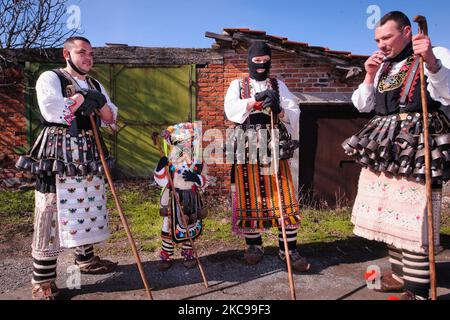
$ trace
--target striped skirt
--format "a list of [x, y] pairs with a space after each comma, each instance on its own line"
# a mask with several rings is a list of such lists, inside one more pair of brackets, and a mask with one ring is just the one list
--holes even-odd
[[297, 228], [300, 221], [299, 209], [291, 174], [287, 160], [280, 160], [278, 176], [280, 188], [280, 193], [278, 193], [276, 186], [275, 176], [268, 174], [268, 168], [259, 164], [241, 164], [235, 165], [234, 176], [235, 180], [236, 192], [234, 203], [233, 217], [234, 227], [241, 232], [258, 232], [265, 231], [273, 227], [278, 227], [278, 220], [280, 216], [279, 197], [281, 200], [286, 228]]

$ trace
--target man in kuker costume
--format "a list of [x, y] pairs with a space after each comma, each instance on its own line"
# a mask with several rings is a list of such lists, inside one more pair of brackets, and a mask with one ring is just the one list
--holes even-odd
[[[276, 129], [280, 131], [280, 152], [279, 169], [275, 176], [270, 170], [270, 163], [265, 163], [259, 151], [264, 148], [269, 151], [269, 143], [262, 141], [258, 141], [258, 154], [251, 154], [247, 143], [243, 158], [236, 152], [231, 174], [233, 213], [233, 228], [236, 233], [243, 234], [248, 247], [244, 255], [245, 260], [249, 265], [257, 264], [263, 257], [264, 250], [262, 244], [261, 232], [277, 227], [279, 231], [279, 257], [286, 262], [286, 258], [281, 227], [280, 210], [278, 200], [280, 196], [284, 212], [287, 240], [293, 271], [307, 271], [311, 265], [297, 251], [297, 231], [300, 220], [299, 208], [288, 159], [292, 158], [294, 150], [298, 147], [290, 137], [298, 137], [298, 129], [300, 112], [296, 97], [291, 93], [283, 82], [269, 76], [272, 59], [272, 53], [270, 47], [264, 42], [258, 41], [251, 44], [248, 50], [248, 58], [249, 76], [241, 79], [232, 80], [225, 97], [225, 111], [227, 118], [237, 124], [235, 130], [237, 137], [240, 132], [252, 136], [251, 131], [258, 137], [265, 133], [270, 137], [271, 131], [271, 114], [273, 115]], [[276, 187], [275, 179], [279, 179], [280, 193]]]
[[67, 64], [64, 69], [57, 69], [42, 73], [36, 82], [36, 91], [43, 128], [29, 153], [19, 158], [16, 168], [31, 172], [36, 178], [34, 229], [32, 248], [33, 263], [32, 290], [32, 298], [51, 300], [58, 296], [58, 289], [55, 283], [56, 279], [57, 259], [62, 248], [75, 248], [75, 263], [79, 268], [81, 273], [92, 274], [105, 274], [113, 271], [117, 264], [94, 255], [93, 244], [105, 241], [110, 236], [108, 232], [104, 176], [104, 170], [101, 164], [90, 121], [89, 115], [94, 113], [97, 125], [113, 125], [117, 116], [117, 108], [110, 100], [103, 86], [95, 79], [87, 75], [93, 66], [93, 50], [89, 41], [82, 37], [70, 37], [64, 44], [63, 54]]
[[394, 11], [387, 14], [381, 19], [375, 31], [375, 39], [379, 49], [365, 63], [366, 75], [364, 81], [354, 93], [352, 99], [355, 106], [361, 113], [375, 111], [376, 115], [361, 131], [344, 142], [343, 146], [347, 153], [355, 158], [363, 167], [360, 177], [357, 197], [353, 208], [352, 221], [355, 225], [354, 233], [362, 237], [383, 242], [388, 245], [391, 271], [382, 273], [380, 292], [404, 292], [400, 298], [406, 300], [425, 299], [429, 297], [430, 278], [428, 252], [428, 237], [426, 209], [427, 205], [425, 182], [424, 145], [421, 94], [421, 83], [419, 75], [419, 56], [423, 57], [425, 64], [426, 91], [428, 104], [431, 157], [432, 192], [435, 247], [439, 248], [439, 235], [442, 183], [450, 178], [450, 147], [449, 122], [444, 113], [450, 104], [450, 50], [440, 47], [432, 47], [429, 37], [422, 34], [412, 36], [411, 24], [407, 16], [400, 12]]

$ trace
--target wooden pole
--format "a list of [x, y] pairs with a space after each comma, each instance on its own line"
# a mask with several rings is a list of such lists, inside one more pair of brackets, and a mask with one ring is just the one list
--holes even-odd
[[274, 122], [274, 116], [272, 111], [271, 114], [271, 135], [272, 155], [272, 159], [274, 166], [274, 174], [278, 197], [278, 204], [280, 215], [280, 221], [282, 232], [285, 254], [287, 265], [288, 275], [291, 297], [292, 300], [296, 300], [295, 284], [294, 283], [292, 271], [291, 262], [288, 245], [285, 224], [285, 217], [281, 199], [281, 194], [278, 176], [279, 167], [278, 162], [279, 160], [277, 156], [278, 154], [276, 151], [277, 146], [274, 142], [275, 135]]
[[[204, 270], [197, 253], [194, 246], [194, 242], [189, 233], [188, 228], [188, 223], [185, 216], [177, 193], [174, 185], [173, 180], [170, 174], [170, 170], [168, 166], [165, 167], [167, 177], [169, 181], [170, 187], [171, 187], [173, 196], [180, 211], [180, 215], [183, 223], [186, 227], [187, 233], [186, 233], [192, 247], [193, 252], [201, 275], [206, 289], [208, 287], [208, 282]], [[161, 157], [165, 155], [162, 149], [159, 138], [159, 134], [155, 131], [152, 135], [153, 142], [157, 147], [160, 153]]]
[[97, 149], [99, 153], [102, 165], [104, 169], [106, 177], [115, 201], [116, 207], [119, 213], [120, 218], [127, 235], [129, 243], [131, 247], [138, 269], [146, 291], [147, 295], [150, 300], [154, 300], [145, 275], [145, 273], [135, 243], [128, 225], [127, 220], [123, 212], [120, 201], [116, 192], [112, 179], [109, 168], [105, 159], [104, 153], [102, 147], [98, 130], [93, 114], [90, 115], [90, 120], [93, 131]]
[[[431, 161], [429, 141], [428, 111], [425, 76], [424, 71], [424, 60], [422, 56], [420, 56], [420, 66], [421, 95], [423, 115], [424, 138], [425, 158], [425, 179], [426, 187], [427, 209], [428, 240], [430, 273], [431, 297], [432, 300], [436, 300], [437, 296], [436, 283], [436, 277], [434, 245], [433, 206], [432, 200], [431, 171]], [[428, 35], [428, 30], [426, 18], [423, 16], [417, 16], [413, 19], [419, 26], [419, 34]]]

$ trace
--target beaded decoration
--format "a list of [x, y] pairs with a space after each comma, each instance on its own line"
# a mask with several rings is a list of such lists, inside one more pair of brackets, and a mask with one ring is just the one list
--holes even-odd
[[172, 152], [170, 152], [171, 156], [177, 157], [187, 153], [192, 155], [192, 149], [195, 163], [199, 157], [201, 150], [201, 144], [199, 143], [199, 139], [201, 136], [201, 128], [195, 123], [185, 122], [187, 123], [181, 123], [170, 126], [165, 130], [163, 131], [161, 135], [164, 139], [165, 144], [172, 146]]

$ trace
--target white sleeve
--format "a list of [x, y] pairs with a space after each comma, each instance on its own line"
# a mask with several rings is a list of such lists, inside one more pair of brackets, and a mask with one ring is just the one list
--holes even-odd
[[353, 93], [351, 98], [354, 105], [358, 110], [360, 112], [364, 113], [368, 113], [375, 109], [375, 97], [376, 91], [380, 76], [381, 76], [381, 72], [384, 68], [384, 63], [377, 72], [374, 80], [374, 84], [372, 85], [361, 83], [357, 89]]
[[157, 172], [155, 168], [154, 175], [154, 179], [157, 184], [161, 187], [165, 187], [168, 185], [169, 181], [167, 177], [167, 172], [166, 167], [165, 167], [158, 171]]
[[433, 51], [437, 59], [440, 59], [442, 63], [442, 68], [438, 72], [434, 74], [430, 72], [425, 67], [425, 73], [428, 78], [428, 83], [427, 90], [429, 91], [430, 95], [433, 100], [437, 101], [446, 106], [450, 106], [450, 50], [446, 48], [440, 47], [434, 47]]
[[237, 79], [232, 81], [228, 89], [225, 97], [224, 106], [225, 112], [227, 119], [233, 122], [241, 124], [246, 120], [249, 115], [251, 111], [247, 111], [248, 99], [241, 99], [241, 96], [239, 84], [239, 80]]
[[285, 125], [289, 132], [293, 137], [294, 139], [298, 139], [299, 135], [299, 123], [300, 115], [299, 100], [296, 96], [291, 93], [284, 82], [278, 80], [279, 91], [280, 95], [280, 103], [281, 107], [285, 113], [284, 117], [280, 119]]
[[[107, 105], [108, 105], [110, 109], [113, 114], [114, 122], [116, 122], [118, 113], [118, 108], [111, 100], [107, 92], [101, 83], [97, 81], [99, 83], [101, 90], [101, 92], [105, 97], [107, 101]], [[102, 121], [102, 126], [104, 127], [110, 125]]]
[[36, 83], [36, 94], [39, 107], [42, 117], [48, 122], [69, 125], [73, 118], [73, 115], [68, 106], [74, 104], [74, 100], [63, 97], [60, 80], [57, 74], [52, 71], [46, 71], [40, 75]]
[[375, 93], [376, 89], [375, 89], [374, 85], [371, 85], [363, 83], [361, 84], [360, 84], [357, 90], [353, 93], [352, 97], [352, 101], [355, 107], [361, 112], [371, 112], [375, 107]]

